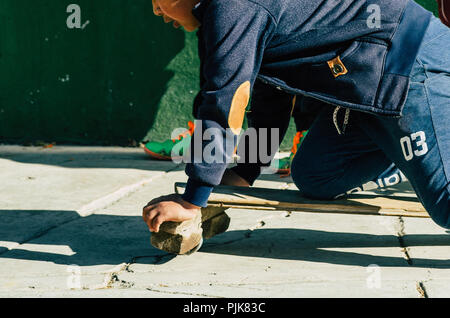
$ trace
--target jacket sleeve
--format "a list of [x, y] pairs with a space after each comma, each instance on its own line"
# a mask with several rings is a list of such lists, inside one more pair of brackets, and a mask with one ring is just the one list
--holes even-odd
[[[213, 1], [209, 3], [201, 22], [201, 28], [199, 33], [201, 44], [199, 48], [202, 68], [201, 90], [194, 106], [194, 115], [197, 120], [196, 127], [191, 144], [191, 155], [190, 162], [186, 166], [186, 173], [189, 178], [183, 199], [198, 206], [206, 206], [208, 198], [214, 186], [220, 184], [223, 174], [235, 150], [226, 148], [226, 135], [236, 138], [240, 131], [251, 92], [261, 64], [265, 46], [275, 27], [275, 23], [271, 15], [262, 7], [249, 1], [228, 0], [226, 1]], [[213, 158], [206, 158], [213, 152]], [[210, 136], [206, 141], [203, 137]], [[214, 149], [211, 153], [211, 143]]]

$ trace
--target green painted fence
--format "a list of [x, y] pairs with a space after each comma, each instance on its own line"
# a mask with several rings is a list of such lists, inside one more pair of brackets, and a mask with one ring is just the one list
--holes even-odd
[[[161, 18], [153, 16], [151, 0], [0, 0], [0, 143], [12, 143], [35, 144], [41, 142], [55, 142], [59, 144], [92, 144], [135, 145], [144, 140], [158, 140], [167, 138], [175, 127], [186, 127], [186, 122], [191, 119], [192, 102], [198, 90], [198, 62], [195, 34], [173, 29], [170, 25], [164, 24]], [[436, 10], [435, 0], [418, 1], [431, 10]], [[294, 129], [292, 125], [283, 147], [288, 148]], [[79, 11], [66, 9], [74, 2], [78, 5]]]

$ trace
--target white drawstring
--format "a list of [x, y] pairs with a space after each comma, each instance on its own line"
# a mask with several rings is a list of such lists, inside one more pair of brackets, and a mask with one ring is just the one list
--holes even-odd
[[346, 109], [342, 131], [341, 130], [339, 127], [337, 120], [337, 116], [339, 111], [341, 107], [339, 106], [337, 106], [334, 111], [333, 116], [333, 122], [339, 135], [341, 135], [345, 133], [345, 130], [349, 120], [350, 110], [351, 109], [347, 108]]

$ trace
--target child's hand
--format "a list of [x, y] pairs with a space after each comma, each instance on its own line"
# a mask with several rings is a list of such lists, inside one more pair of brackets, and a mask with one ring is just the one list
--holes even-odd
[[164, 196], [151, 200], [143, 209], [143, 213], [142, 215], [151, 232], [159, 232], [160, 225], [164, 222], [168, 221], [181, 222], [194, 218], [200, 209], [200, 207], [194, 205], [182, 199], [180, 195], [176, 194], [172, 194], [170, 195]]

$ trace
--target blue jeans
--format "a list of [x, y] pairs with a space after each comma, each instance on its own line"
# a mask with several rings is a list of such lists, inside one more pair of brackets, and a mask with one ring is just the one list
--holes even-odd
[[408, 179], [422, 203], [434, 222], [445, 228], [450, 228], [450, 73], [450, 30], [437, 19], [433, 18], [425, 36], [410, 77], [411, 83], [406, 103], [401, 118], [384, 117], [366, 113], [353, 111], [349, 113], [348, 123], [343, 134], [339, 135], [334, 122], [342, 122], [345, 111], [341, 110], [333, 120], [335, 108], [327, 105], [316, 119], [302, 145], [293, 160], [291, 171], [292, 178], [304, 196], [319, 199], [332, 199], [355, 189], [364, 190], [393, 184]]

